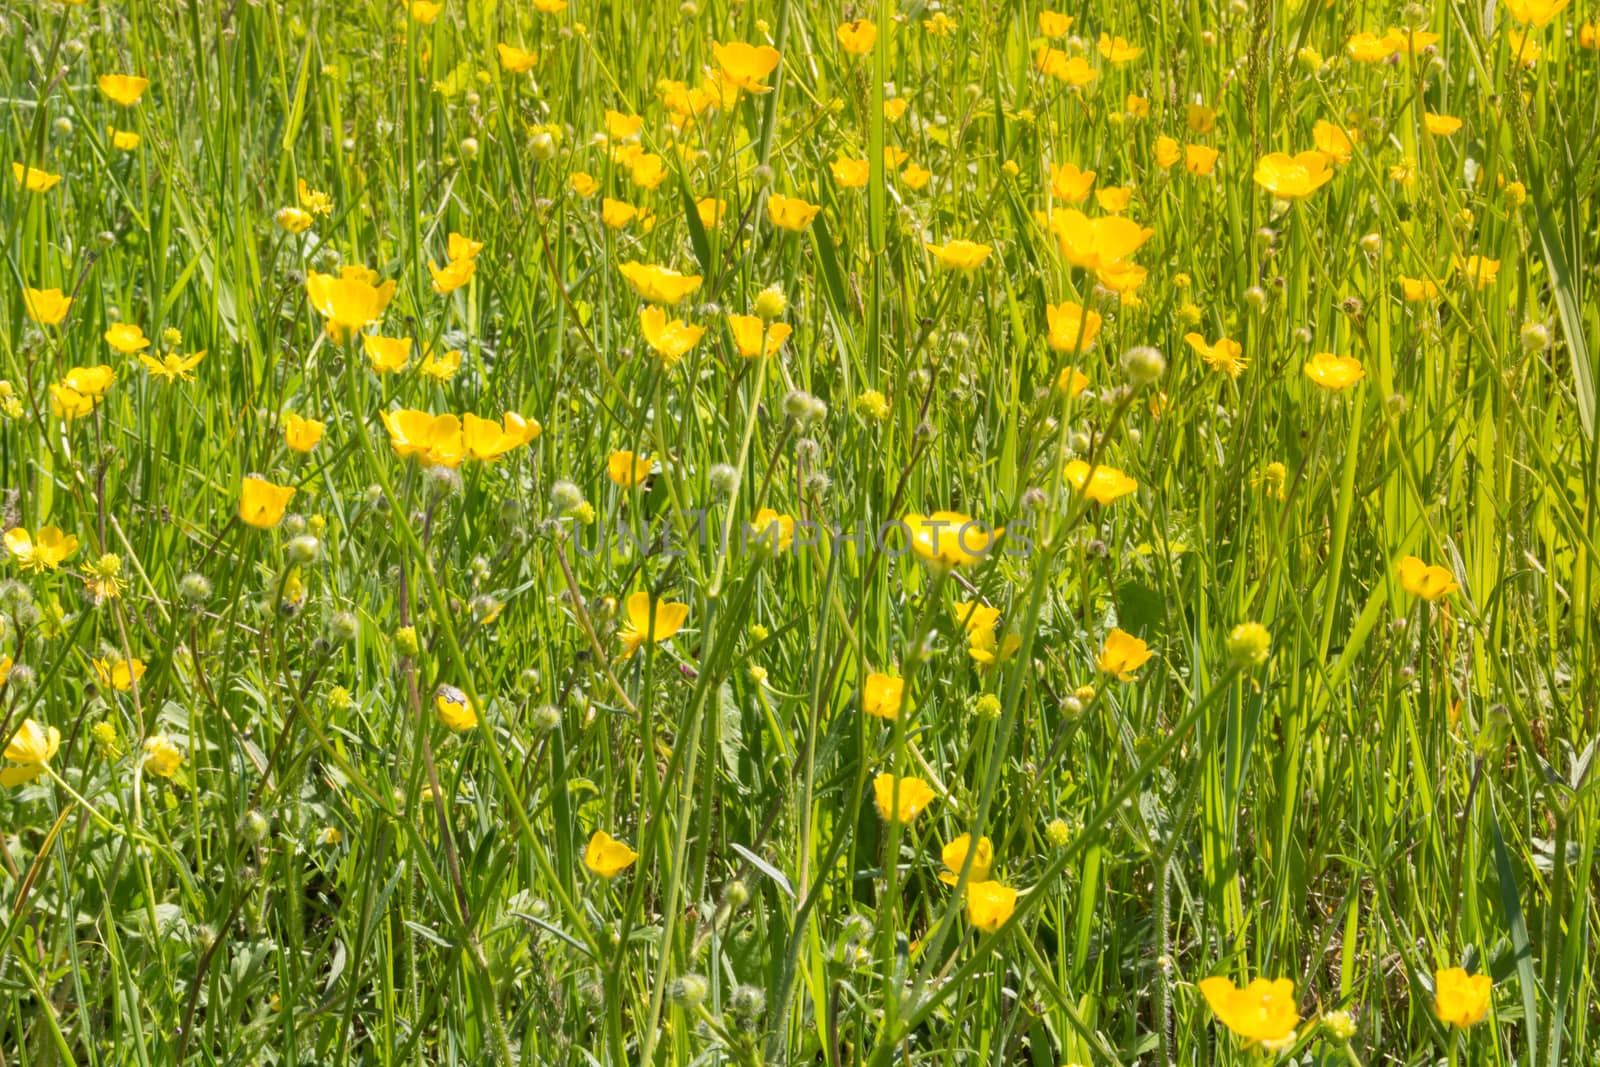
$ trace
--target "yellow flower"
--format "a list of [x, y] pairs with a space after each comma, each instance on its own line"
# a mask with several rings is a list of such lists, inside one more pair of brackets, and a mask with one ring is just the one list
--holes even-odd
[[975, 563], [983, 558], [1003, 536], [1004, 529], [991, 531], [968, 515], [952, 511], [937, 511], [931, 514], [909, 513], [901, 520], [911, 534], [910, 546], [913, 552], [925, 561], [936, 566], [951, 567]]
[[484, 246], [482, 242], [473, 240], [459, 233], [453, 231], [448, 234], [447, 243], [447, 251], [448, 259], [453, 262], [474, 259]]
[[601, 215], [602, 221], [608, 228], [615, 230], [624, 227], [638, 215], [638, 209], [624, 202], [609, 198], [603, 198]]
[[[971, 847], [971, 834], [963, 833], [946, 844], [941, 851], [941, 861], [946, 870], [939, 874], [940, 882], [953, 886], [957, 883], [960, 872], [967, 859], [968, 852]], [[968, 874], [969, 891], [973, 884], [986, 881], [989, 877], [993, 862], [993, 848], [991, 840], [986, 836], [980, 835]]]
[[884, 101], [884, 113], [889, 122], [896, 122], [903, 116], [909, 105], [909, 101], [902, 96]]
[[141, 351], [138, 359], [150, 373], [150, 378], [159, 378], [169, 382], [194, 382], [194, 374], [190, 374], [205, 357], [205, 348], [189, 355], [180, 355], [170, 351], [160, 359]]
[[144, 746], [143, 765], [149, 773], [164, 778], [172, 778], [183, 762], [182, 752], [169, 738], [161, 734], [156, 734], [146, 739]]
[[1347, 54], [1355, 61], [1362, 63], [1377, 63], [1387, 59], [1399, 51], [1404, 44], [1398, 37], [1391, 35], [1380, 35], [1370, 32], [1360, 32], [1351, 36], [1346, 43]]
[[1122, 37], [1101, 33], [1097, 43], [1097, 49], [1100, 55], [1114, 65], [1124, 64], [1138, 57], [1142, 52], [1142, 48], [1134, 45]]
[[714, 43], [711, 49], [727, 82], [741, 89], [754, 93], [765, 93], [771, 91], [770, 87], [763, 84], [764, 80], [780, 63], [782, 55], [774, 48], [767, 45], [754, 46], [744, 42]]
[[654, 469], [654, 461], [649, 455], [637, 455], [631, 451], [613, 451], [608, 458], [607, 471], [608, 477], [616, 484], [625, 489], [634, 489], [641, 485]]
[[1355, 385], [1365, 377], [1365, 370], [1357, 358], [1349, 356], [1339, 356], [1329, 352], [1318, 352], [1303, 365], [1303, 373], [1314, 383], [1324, 389], [1337, 392]]
[[1039, 11], [1038, 18], [1038, 25], [1040, 34], [1045, 37], [1054, 39], [1064, 37], [1070, 30], [1075, 20], [1073, 16], [1068, 15], [1051, 10]]
[[1230, 1030], [1252, 1044], [1258, 1043], [1268, 1050], [1282, 1050], [1293, 1043], [1299, 1016], [1293, 981], [1289, 979], [1268, 980], [1257, 977], [1241, 990], [1226, 977], [1214, 976], [1200, 981], [1199, 988], [1216, 1017]]
[[292, 450], [303, 453], [309, 453], [322, 439], [325, 427], [323, 422], [305, 418], [293, 413], [285, 413], [284, 418], [284, 433], [286, 445]]
[[100, 90], [107, 98], [124, 107], [135, 105], [150, 84], [147, 79], [137, 76], [117, 74], [100, 75], [96, 82]]
[[1018, 893], [1016, 889], [1007, 887], [996, 881], [970, 881], [966, 890], [966, 913], [968, 921], [976, 928], [987, 933], [995, 933], [1014, 913]]
[[569, 176], [568, 183], [570, 188], [581, 197], [586, 198], [591, 197], [600, 190], [600, 183], [591, 175], [582, 171], [573, 171]]
[[86, 416], [92, 412], [96, 402], [96, 398], [82, 394], [63, 384], [53, 383], [49, 386], [52, 414], [56, 417], [69, 421]]
[[810, 204], [802, 199], [787, 197], [773, 192], [767, 199], [766, 208], [769, 220], [775, 226], [798, 233], [809, 227], [816, 215], [820, 210], [820, 205]]
[[60, 290], [55, 288], [42, 290], [24, 287], [24, 307], [29, 318], [40, 325], [57, 325], [64, 319], [70, 308], [73, 301]]
[[1113, 628], [1106, 636], [1096, 661], [1097, 669], [1103, 673], [1112, 674], [1122, 681], [1131, 681], [1135, 671], [1151, 658], [1152, 654], [1146, 642], [1118, 628]]
[[1051, 228], [1057, 238], [1063, 257], [1074, 266], [1094, 271], [1115, 264], [1132, 254], [1153, 235], [1153, 230], [1142, 227], [1124, 216], [1108, 216], [1090, 219], [1075, 209], [1067, 209], [1051, 219]]
[[1068, 366], [1063, 368], [1056, 379], [1055, 388], [1068, 393], [1073, 397], [1080, 396], [1089, 385], [1088, 377], [1073, 367]]
[[1453, 262], [1456, 269], [1461, 276], [1471, 281], [1476, 288], [1482, 289], [1494, 284], [1498, 276], [1501, 261], [1475, 255], [1463, 259], [1454, 256]]
[[841, 47], [846, 53], [854, 55], [863, 55], [871, 52], [877, 37], [877, 27], [872, 21], [865, 19], [859, 19], [837, 26], [836, 37]]
[[642, 129], [643, 121], [643, 116], [626, 114], [610, 109], [605, 109], [604, 118], [608, 136], [613, 139], [620, 141], [636, 138]]
[[975, 270], [988, 258], [992, 250], [991, 246], [962, 239], [955, 239], [943, 245], [925, 243], [925, 247], [935, 258], [939, 265], [945, 268], [963, 271]]
[[1543, 28], [1568, 6], [1570, 0], [1504, 0], [1506, 10], [1517, 22], [1537, 28]]
[[880, 815], [885, 821], [910, 823], [937, 795], [927, 783], [915, 776], [899, 777], [887, 772], [875, 776], [873, 784], [875, 801]]
[[1208, 176], [1212, 173], [1219, 155], [1219, 151], [1206, 145], [1196, 144], [1187, 144], [1184, 149], [1185, 168], [1189, 173], [1199, 176]]
[[1430, 565], [1415, 556], [1408, 555], [1401, 560], [1398, 566], [1398, 573], [1402, 587], [1405, 591], [1428, 601], [1435, 601], [1461, 588], [1447, 568], [1437, 565]]
[[1144, 118], [1150, 116], [1150, 102], [1148, 98], [1130, 92], [1125, 99], [1124, 107], [1127, 116], [1131, 118]]
[[1350, 160], [1354, 144], [1352, 134], [1336, 124], [1323, 120], [1318, 120], [1313, 126], [1313, 143], [1317, 151], [1323, 154], [1329, 163], [1344, 164]]
[[868, 715], [889, 720], [897, 719], [901, 709], [904, 687], [904, 679], [881, 673], [875, 672], [868, 675], [862, 688], [862, 710]]
[[710, 229], [720, 224], [726, 212], [726, 202], [716, 197], [706, 197], [696, 200], [696, 213], [703, 227]]
[[761, 545], [774, 552], [781, 552], [790, 548], [793, 542], [795, 521], [792, 516], [778, 512], [770, 507], [765, 507], [758, 510], [750, 524], [750, 530], [757, 544]]
[[150, 342], [144, 335], [141, 327], [137, 324], [115, 323], [106, 330], [103, 337], [107, 344], [120, 354], [130, 355], [149, 347]]
[[373, 370], [379, 373], [398, 373], [408, 365], [410, 352], [413, 343], [411, 338], [393, 338], [376, 335], [363, 335], [362, 340], [363, 349]]
[[1201, 357], [1208, 367], [1226, 374], [1236, 380], [1248, 365], [1248, 361], [1242, 356], [1242, 347], [1239, 342], [1223, 337], [1212, 343], [1207, 343], [1201, 334], [1192, 332], [1184, 334], [1184, 339]]
[[444, 268], [439, 268], [431, 259], [428, 265], [432, 280], [432, 286], [435, 292], [442, 295], [448, 294], [465, 285], [474, 275], [476, 266], [475, 259], [450, 260]]
[[931, 17], [922, 20], [923, 29], [936, 37], [948, 37], [959, 24], [942, 11], [934, 13]]
[[311, 188], [303, 177], [297, 179], [297, 196], [301, 207], [315, 215], [327, 215], [332, 212], [334, 205], [331, 195]]
[[640, 590], [630, 595], [625, 602], [626, 620], [619, 635], [624, 645], [623, 659], [631, 656], [647, 641], [659, 643], [670, 639], [680, 631], [688, 618], [689, 608], [687, 604], [662, 599], [654, 601], [652, 611], [652, 597], [648, 591]]
[[1164, 135], [1157, 138], [1155, 145], [1155, 160], [1162, 169], [1168, 169], [1181, 158], [1183, 158], [1183, 148], [1177, 140], [1169, 136]]
[[1093, 81], [1097, 76], [1097, 71], [1080, 55], [1069, 55], [1064, 51], [1047, 46], [1041, 46], [1035, 56], [1035, 67], [1040, 73], [1063, 82], [1072, 87], [1080, 87]]
[[1098, 312], [1086, 311], [1081, 304], [1074, 302], [1064, 302], [1060, 304], [1047, 304], [1048, 342], [1052, 349], [1063, 352], [1087, 352], [1092, 348], [1102, 323], [1102, 317]]
[[307, 274], [306, 289], [312, 306], [327, 322], [327, 330], [333, 340], [342, 342], [350, 333], [360, 330], [380, 319], [393, 296], [396, 286], [394, 279], [379, 284], [379, 274], [364, 267], [351, 265], [343, 267], [337, 276], [311, 271]]
[[915, 164], [910, 164], [903, 169], [900, 174], [900, 180], [908, 188], [914, 191], [920, 190], [926, 187], [931, 179], [932, 175], [930, 171]]
[[533, 0], [533, 7], [541, 13], [550, 14], [559, 14], [567, 9], [570, 0]]
[[1256, 183], [1279, 198], [1288, 200], [1301, 199], [1308, 197], [1332, 178], [1327, 158], [1322, 152], [1313, 150], [1299, 153], [1293, 156], [1281, 152], [1269, 153], [1257, 162], [1253, 176]]
[[479, 719], [477, 711], [464, 692], [457, 687], [446, 684], [438, 684], [434, 694], [434, 708], [439, 719], [448, 729], [458, 732], [477, 727]]
[[142, 678], [147, 670], [147, 665], [139, 658], [125, 659], [117, 659], [95, 658], [92, 663], [98, 685], [103, 689], [112, 689], [119, 692], [131, 691], [135, 682]]
[[28, 191], [41, 193], [49, 191], [61, 180], [61, 176], [28, 166], [18, 162], [12, 162], [12, 171], [17, 184]]
[[505, 433], [518, 439], [519, 444], [527, 444], [539, 437], [542, 432], [542, 426], [537, 419], [526, 418], [520, 414], [513, 412], [506, 412], [503, 416], [502, 423]]
[[389, 434], [391, 448], [400, 458], [415, 457], [426, 465], [453, 467], [460, 465], [465, 453], [461, 420], [453, 414], [447, 413], [435, 415], [417, 409], [401, 409], [393, 412], [381, 412], [380, 416]]
[[623, 872], [635, 863], [639, 854], [625, 844], [613, 838], [605, 831], [596, 830], [591, 837], [584, 852], [584, 863], [589, 871], [608, 880]]
[[53, 726], [47, 728], [30, 718], [23, 721], [3, 752], [4, 756], [13, 766], [0, 767], [0, 787], [11, 788], [35, 779], [43, 770], [45, 766], [58, 752], [60, 741], [59, 730]]
[[662, 308], [652, 305], [642, 309], [640, 315], [641, 332], [652, 351], [669, 366], [677, 363], [695, 346], [703, 335], [705, 327], [690, 325], [679, 319], [668, 320]]
[[120, 596], [126, 584], [120, 575], [122, 565], [120, 557], [114, 554], [108, 553], [101, 555], [95, 562], [89, 565], [84, 580], [85, 586], [92, 599], [97, 605], [107, 600]]
[[422, 25], [432, 25], [445, 4], [441, 2], [436, 3], [429, 0], [413, 0], [409, 10], [413, 20]]
[[1463, 124], [1461, 119], [1447, 115], [1425, 112], [1424, 117], [1424, 124], [1428, 131], [1435, 136], [1448, 136], [1460, 130]]
[[1083, 459], [1074, 459], [1066, 464], [1063, 471], [1064, 478], [1076, 491], [1085, 495], [1096, 504], [1108, 505], [1138, 489], [1138, 482], [1120, 470], [1103, 464], [1093, 465]]
[[1096, 203], [1101, 209], [1109, 214], [1118, 214], [1126, 209], [1131, 200], [1134, 190], [1132, 186], [1118, 186], [1095, 190]]
[[763, 355], [771, 356], [777, 352], [792, 333], [792, 327], [785, 323], [777, 322], [765, 327], [762, 319], [756, 316], [729, 314], [727, 318], [738, 354], [743, 357], [754, 358]]
[[1147, 269], [1135, 263], [1124, 261], [1101, 267], [1095, 271], [1096, 280], [1103, 287], [1119, 294], [1126, 300], [1129, 294], [1133, 294], [1144, 282], [1148, 274]]
[[1581, 48], [1592, 50], [1600, 48], [1600, 25], [1586, 22], [1579, 26], [1577, 33], [1577, 39]]
[[843, 188], [862, 188], [868, 183], [870, 175], [870, 161], [863, 159], [855, 159], [840, 157], [829, 164], [830, 170], [835, 182]]
[[525, 50], [502, 42], [497, 44], [497, 49], [500, 65], [506, 71], [513, 73], [526, 73], [537, 64], [539, 57], [537, 52]]
[[1407, 302], [1421, 302], [1438, 298], [1439, 293], [1439, 286], [1431, 280], [1401, 276], [1400, 281], [1402, 297]]
[[282, 521], [286, 507], [296, 491], [293, 487], [278, 486], [254, 474], [243, 478], [238, 512], [240, 519], [251, 526], [264, 529], [275, 527]]
[[1192, 132], [1199, 135], [1209, 134], [1215, 128], [1216, 109], [1197, 103], [1190, 103], [1185, 105], [1185, 125]]
[[38, 530], [37, 536], [31, 536], [24, 527], [16, 527], [7, 531], [4, 536], [5, 547], [24, 571], [37, 573], [47, 570], [56, 570], [60, 564], [76, 553], [80, 542], [75, 535], [65, 535], [58, 527], [46, 525]]
[[476, 460], [490, 462], [524, 443], [520, 435], [508, 432], [501, 422], [481, 418], [471, 413], [465, 413], [461, 419], [462, 428], [461, 435], [465, 455]]
[[140, 135], [135, 132], [118, 130], [108, 126], [107, 135], [111, 140], [113, 147], [120, 151], [131, 152], [137, 149], [141, 141]]
[[1463, 1028], [1474, 1024], [1484, 1018], [1490, 1005], [1492, 980], [1488, 974], [1470, 975], [1459, 966], [1435, 970], [1435, 990], [1434, 1013], [1441, 1022]]
[[62, 381], [65, 386], [85, 396], [99, 400], [115, 381], [115, 373], [110, 366], [98, 365], [90, 367], [71, 367], [63, 377]]
[[314, 218], [311, 213], [299, 207], [293, 206], [285, 206], [277, 211], [274, 215], [274, 220], [282, 229], [291, 234], [301, 234], [313, 225]]
[[630, 260], [620, 265], [619, 271], [641, 297], [650, 303], [672, 306], [680, 303], [699, 288], [703, 279], [697, 275], [685, 275], [669, 268], [645, 264]]
[[419, 368], [420, 374], [440, 382], [446, 382], [452, 379], [459, 370], [462, 360], [461, 350], [451, 349], [441, 353], [429, 348]]
[[651, 191], [661, 185], [668, 173], [663, 159], [658, 155], [651, 153], [644, 153], [636, 156], [630, 164], [630, 180], [635, 185]]

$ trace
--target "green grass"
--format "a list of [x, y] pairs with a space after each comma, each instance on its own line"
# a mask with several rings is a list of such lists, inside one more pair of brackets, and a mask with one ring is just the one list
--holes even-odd
[[[929, 4], [576, 0], [560, 15], [505, 0], [449, 0], [431, 26], [394, 2], [24, 1], [0, 11], [0, 379], [1, 527], [58, 527], [81, 543], [59, 569], [28, 573], [7, 553], [0, 596], [0, 738], [32, 719], [61, 733], [48, 773], [0, 794], [0, 1066], [57, 1064], [1128, 1063], [1574, 1064], [1596, 1061], [1597, 627], [1596, 234], [1600, 53], [1579, 46], [1588, 2], [1529, 32], [1544, 55], [1520, 69], [1502, 5], [1334, 3], [1065, 4], [1097, 80], [1077, 90], [1037, 72], [1037, 5], [949, 2], [950, 36], [928, 30]], [[1154, 234], [1132, 257], [1149, 276], [1120, 302], [1034, 221], [1051, 205], [1049, 165], [1070, 162], [1135, 191], [1126, 213]], [[538, 419], [542, 435], [501, 458], [442, 474], [394, 454], [378, 412], [398, 408]], [[305, 277], [361, 264], [398, 285], [380, 331], [415, 338], [411, 369], [386, 376], [322, 328]], [[1212, 975], [1293, 979], [1301, 1022], [1292, 1052], [1265, 1053], [1226, 1031], [1196, 987]], [[907, 514], [947, 509], [1010, 529], [1008, 549], [946, 574], [873, 533]], [[651, 356], [621, 264], [636, 259], [704, 277], [677, 315], [707, 331], [678, 365]], [[962, 832], [992, 839], [995, 879], [1022, 892], [999, 933], [977, 931], [940, 875], [942, 846]], [[662, 81], [699, 86], [732, 40], [777, 46], [769, 87], [671, 126]], [[1318, 119], [1357, 131], [1352, 157], [1312, 196], [1285, 206], [1250, 180], [1260, 155], [1311, 149]], [[777, 286], [794, 333], [775, 357], [740, 358], [725, 320]], [[1493, 976], [1493, 1010], [1464, 1031], [1433, 1014], [1434, 969], [1459, 965]], [[638, 589], [689, 605], [684, 630], [623, 657], [624, 601]], [[113, 321], [139, 324], [157, 352], [206, 350], [191, 382], [163, 382], [101, 339]], [[609, 109], [644, 116], [641, 144], [667, 171], [651, 192], [595, 142]], [[1429, 51], [1372, 65], [1346, 59], [1346, 39], [1410, 20], [1441, 36]], [[990, 604], [1021, 648], [995, 668], [972, 660], [955, 602]], [[871, 780], [885, 770], [926, 779], [938, 797], [910, 824], [880, 819]], [[759, 508], [865, 538], [806, 537], [776, 555], [740, 541]], [[1071, 457], [1127, 472], [1139, 489], [1108, 506], [1086, 503], [1056, 474]], [[1044, 305], [1084, 300], [1105, 316], [1090, 352], [1050, 347]], [[234, 517], [248, 473], [298, 490], [281, 525], [256, 530]], [[99, 363], [117, 379], [85, 418], [54, 415], [49, 386]], [[483, 242], [472, 281], [446, 296], [429, 284], [453, 231]], [[1397, 565], [1408, 554], [1447, 568], [1460, 590], [1431, 603], [1403, 590]], [[1095, 665], [1113, 627], [1145, 639], [1155, 655], [1123, 682]], [[1300, 370], [1324, 350], [1360, 359], [1366, 379], [1333, 394]], [[1160, 135], [1221, 150], [1210, 177], [1155, 163]], [[1236, 379], [1209, 368], [1182, 337], [1237, 339], [1249, 366]], [[301, 235], [274, 222], [302, 180], [333, 202]], [[596, 829], [640, 854], [611, 881], [584, 868]], [[906, 679], [899, 719], [862, 714], [869, 672]], [[1230, 665], [1228, 634], [1254, 620], [1273, 635], [1264, 666]], [[23, 287], [64, 289], [75, 301], [60, 326], [30, 322]], [[992, 245], [974, 272], [939, 269], [924, 241]], [[606, 477], [614, 450], [657, 458], [647, 485], [626, 491]], [[435, 712], [439, 684], [465, 692], [481, 725], [453, 733]], [[768, 222], [770, 192], [822, 205], [800, 234]], [[141, 73], [151, 88], [127, 109], [96, 90], [102, 73]], [[845, 55], [834, 28], [862, 16], [880, 27], [871, 55]], [[121, 595], [95, 603], [84, 582], [107, 552], [120, 560]], [[124, 691], [98, 680], [93, 660], [140, 658], [148, 670]], [[285, 447], [284, 412], [327, 423], [309, 454]], [[1139, 345], [1166, 355], [1158, 381], [1129, 380], [1121, 357]], [[602, 196], [654, 213], [654, 225], [603, 226]], [[842, 155], [872, 163], [866, 188], [841, 188], [827, 166]], [[464, 353], [448, 383], [417, 372], [426, 348]], [[10, 180], [12, 160], [64, 177], [42, 194]], [[159, 734], [185, 757], [168, 779], [142, 753]], [[1144, 49], [1115, 67], [1094, 46], [1104, 30]], [[497, 43], [538, 52], [530, 74], [501, 69]], [[889, 146], [932, 174], [920, 190], [883, 158]], [[1477, 288], [1453, 264], [1477, 254], [1501, 265]], [[1091, 380], [1075, 400], [1051, 386], [1069, 364]], [[1404, 302], [1401, 277], [1437, 282], [1435, 299]], [[1186, 129], [1186, 103], [1215, 109], [1214, 130]], [[1460, 117], [1455, 134], [1427, 133], [1424, 111]], [[1338, 1010], [1355, 1021], [1348, 1043], [1318, 1020]], [[107, 126], [139, 134], [134, 151], [114, 148]]]

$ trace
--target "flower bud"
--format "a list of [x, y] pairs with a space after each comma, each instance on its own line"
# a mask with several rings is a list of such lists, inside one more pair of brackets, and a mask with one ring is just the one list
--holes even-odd
[[286, 547], [286, 558], [292, 566], [305, 566], [315, 561], [320, 553], [320, 541], [314, 536], [308, 533], [294, 537]]
[[732, 496], [739, 486], [739, 471], [731, 465], [719, 463], [713, 466], [708, 473], [708, 480], [713, 491], [721, 496], [727, 497]]
[[192, 605], [197, 605], [210, 598], [212, 591], [212, 586], [208, 579], [197, 573], [189, 573], [182, 578], [179, 583], [179, 594], [183, 600]]
[[396, 630], [393, 639], [396, 650], [402, 657], [414, 657], [418, 655], [420, 648], [418, 636], [414, 626], [405, 626]]
[[331, 644], [342, 644], [354, 640], [359, 632], [359, 619], [355, 614], [345, 611], [335, 613], [330, 619], [328, 625], [328, 638]]
[[673, 1005], [681, 1010], [692, 1011], [703, 1003], [709, 991], [708, 983], [704, 977], [694, 974], [686, 974], [675, 979], [669, 987], [668, 996]]
[[788, 299], [781, 286], [774, 284], [762, 290], [755, 298], [754, 307], [757, 316], [765, 320], [774, 320], [783, 315], [788, 306]]
[[1261, 623], [1247, 622], [1238, 625], [1229, 634], [1226, 643], [1226, 650], [1230, 665], [1240, 670], [1250, 670], [1264, 665], [1270, 656], [1271, 640], [1270, 632]]

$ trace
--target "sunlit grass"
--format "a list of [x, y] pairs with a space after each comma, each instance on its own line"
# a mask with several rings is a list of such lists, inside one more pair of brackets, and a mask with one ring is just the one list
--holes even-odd
[[709, 1063], [1590, 1063], [1595, 1023], [1596, 391], [1593, 361], [1598, 30], [1561, 2], [1072, 4], [504, 1], [322, 3], [25, 0], [1, 11], [0, 340], [0, 739], [0, 1063]]

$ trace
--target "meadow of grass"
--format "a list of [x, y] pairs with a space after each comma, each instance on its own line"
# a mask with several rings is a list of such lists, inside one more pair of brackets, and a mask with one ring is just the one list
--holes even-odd
[[15, 0], [0, 7], [0, 529], [0, 1064], [862, 1064], [1597, 1063], [1597, 689], [1596, 204], [1600, 63], [1592, 0], [985, 2], [734, 0]]

